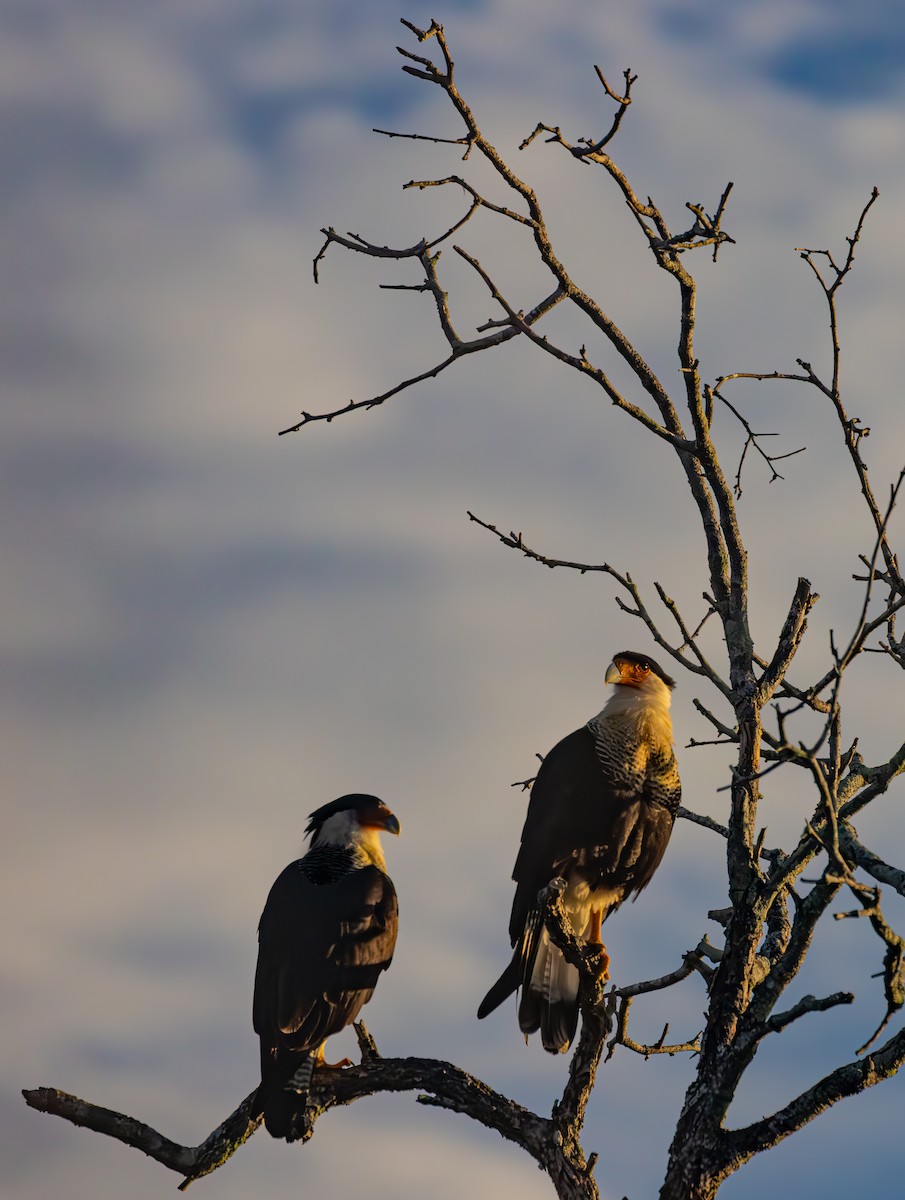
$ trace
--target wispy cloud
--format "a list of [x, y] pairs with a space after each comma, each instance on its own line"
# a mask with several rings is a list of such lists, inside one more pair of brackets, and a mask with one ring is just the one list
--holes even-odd
[[[0, 641], [10, 820], [0, 883], [6, 928], [2, 1183], [13, 1200], [69, 1194], [159, 1196], [161, 1168], [20, 1109], [18, 1087], [54, 1083], [136, 1115], [187, 1141], [201, 1139], [253, 1085], [257, 1052], [249, 1017], [255, 926], [270, 881], [300, 846], [305, 813], [351, 787], [379, 791], [401, 815], [405, 834], [389, 855], [403, 904], [400, 951], [373, 1004], [373, 1030], [396, 1052], [445, 1053], [543, 1109], [561, 1085], [564, 1066], [522, 1046], [510, 1012], [477, 1026], [472, 1012], [505, 953], [510, 873], [525, 801], [510, 787], [548, 746], [599, 708], [609, 653], [645, 638], [596, 580], [540, 570], [468, 525], [465, 509], [523, 533], [548, 553], [614, 562], [648, 587], [655, 577], [694, 613], [701, 606], [700, 541], [669, 459], [593, 393], [525, 345], [468, 364], [380, 409], [277, 440], [297, 412], [368, 397], [444, 355], [428, 297], [377, 290], [398, 275], [331, 252], [317, 290], [310, 269], [326, 223], [399, 245], [444, 228], [464, 209], [460, 196], [401, 192], [405, 180], [462, 169], [458, 150], [371, 136], [371, 125], [457, 136], [439, 93], [400, 74], [393, 44], [407, 36], [388, 5], [86, 0], [0, 3], [0, 123], [3, 133], [0, 323], [5, 435], [0, 453], [5, 616]], [[842, 243], [874, 182], [882, 192], [843, 305], [853, 409], [882, 433], [868, 455], [879, 487], [899, 469], [905, 428], [898, 397], [899, 213], [905, 203], [899, 18], [878, 5], [659, 3], [622, 5], [450, 1], [443, 11], [466, 90], [498, 142], [544, 195], [563, 256], [674, 385], [675, 299], [647, 262], [618, 196], [552, 146], [514, 149], [539, 119], [587, 135], [609, 119], [592, 67], [642, 76], [616, 153], [679, 222], [687, 200], [713, 203], [730, 177], [736, 184], [728, 226], [739, 243], [701, 271], [699, 350], [706, 376], [827, 355], [820, 301], [792, 247]], [[752, 465], [742, 506], [759, 583], [753, 602], [758, 635], [775, 632], [799, 572], [822, 592], [805, 655], [820, 662], [829, 629], [853, 620], [858, 599], [849, 578], [870, 535], [845, 490], [845, 461], [831, 433], [815, 433], [816, 400], [778, 387], [745, 397], [759, 424], [808, 449], [771, 488]], [[213, 1183], [222, 1198], [305, 1183], [327, 1195], [335, 1162], [376, 1195], [489, 1193], [546, 1194], [547, 1183], [493, 1137], [423, 1113], [416, 1146], [399, 1141], [414, 1105], [379, 1100], [337, 1115], [302, 1152], [255, 1140]], [[706, 929], [705, 909], [721, 905], [721, 844], [681, 830], [658, 883], [611, 929], [616, 961], [640, 975], [667, 969]], [[588, 1142], [601, 1150], [615, 1194], [653, 1194], [663, 1168], [666, 1134], [625, 1167], [624, 1148], [668, 1124], [690, 1074], [679, 1060], [644, 1064], [616, 1055], [595, 1096]], [[478, 222], [473, 245], [520, 306], [535, 302], [541, 281], [508, 231]], [[815, 1188], [838, 1178], [844, 1153], [831, 1122], [817, 1122], [800, 1140]], [[690, 804], [718, 815], [725, 764], [687, 750], [681, 758]], [[465, 331], [495, 314], [490, 299], [445, 252], [459, 325]], [[793, 836], [803, 818], [794, 798], [771, 779], [764, 806], [772, 837]], [[789, 1054], [745, 1103], [770, 1103], [800, 1084], [803, 1059]], [[815, 1017], [846, 1058], [874, 1017]], [[896, 1139], [878, 1137], [868, 1172], [878, 1193], [898, 1172]], [[693, 680], [679, 681], [679, 743], [700, 732]], [[667, 1014], [692, 1029], [703, 1002], [690, 980]], [[879, 755], [897, 731], [897, 713], [878, 711], [866, 738]], [[814, 969], [836, 987], [841, 953], [834, 941]], [[742, 1200], [763, 1186], [754, 1166], [732, 1185]], [[891, 803], [875, 822], [901, 841]], [[571, 347], [589, 331], [551, 323]], [[846, 1130], [872, 1121], [863, 1102]]]

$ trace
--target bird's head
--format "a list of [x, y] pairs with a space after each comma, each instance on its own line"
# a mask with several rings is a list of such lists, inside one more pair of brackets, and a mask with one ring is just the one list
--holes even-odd
[[361, 849], [367, 857], [379, 865], [383, 862], [378, 835], [383, 832], [399, 835], [400, 824], [397, 818], [377, 796], [356, 793], [343, 796], [311, 813], [305, 832], [310, 835], [311, 846], [333, 845]]
[[659, 714], [664, 723], [664, 734], [669, 726], [669, 707], [675, 682], [651, 657], [632, 651], [623, 651], [616, 654], [605, 675], [606, 683], [614, 685], [614, 693], [604, 710], [612, 715], [623, 712], [627, 715], [644, 711], [653, 714]]
[[664, 670], [650, 657], [633, 651], [623, 651], [616, 654], [605, 675], [605, 683], [642, 689], [660, 690], [664, 686], [670, 693], [675, 686], [675, 680], [666, 674]]

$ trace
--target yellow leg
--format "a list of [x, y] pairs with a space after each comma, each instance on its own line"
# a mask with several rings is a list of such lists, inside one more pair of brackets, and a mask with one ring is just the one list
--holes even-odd
[[598, 971], [601, 981], [606, 981], [610, 976], [609, 967], [611, 959], [604, 945], [601, 943], [599, 946], [600, 962]]
[[320, 1045], [315, 1053], [315, 1062], [316, 1066], [329, 1068], [333, 1069], [347, 1067], [353, 1065], [351, 1061], [347, 1056], [335, 1063], [330, 1063], [326, 1062], [324, 1054], [324, 1048], [326, 1043], [325, 1042]]
[[589, 946], [598, 950], [600, 955], [600, 963], [598, 969], [598, 973], [603, 981], [609, 978], [609, 965], [611, 960], [601, 939], [602, 910], [594, 907], [591, 911], [588, 927], [586, 940]]
[[589, 945], [596, 946], [601, 945], [602, 910], [594, 907], [591, 911], [588, 927], [587, 941]]

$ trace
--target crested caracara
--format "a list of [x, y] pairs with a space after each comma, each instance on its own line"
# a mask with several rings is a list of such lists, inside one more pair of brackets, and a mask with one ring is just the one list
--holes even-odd
[[353, 1021], [372, 995], [380, 973], [390, 966], [397, 935], [398, 911], [396, 891], [387, 873], [379, 837], [380, 832], [399, 834], [399, 821], [376, 796], [352, 793], [313, 811], [305, 832], [311, 836], [308, 852], [283, 870], [271, 888], [259, 925], [259, 948], [254, 988], [253, 1023], [260, 1040], [261, 1078], [253, 1112], [264, 1114], [266, 1128], [275, 1137], [293, 1141], [303, 1132], [302, 1119], [315, 1062], [323, 1060], [323, 1043]]
[[539, 1029], [545, 1050], [554, 1054], [567, 1051], [577, 1028], [579, 973], [552, 943], [540, 917], [539, 893], [557, 876], [566, 880], [563, 901], [575, 934], [590, 945], [600, 945], [600, 924], [628, 897], [638, 894], [649, 882], [664, 855], [682, 793], [673, 748], [669, 708], [674, 681], [650, 657], [627, 651], [616, 654], [604, 678], [615, 687], [602, 712], [557, 744], [544, 759], [533, 786], [513, 875], [517, 886], [509, 928], [513, 959], [479, 1006], [478, 1018], [485, 1017], [520, 987], [519, 1025], [526, 1037]]

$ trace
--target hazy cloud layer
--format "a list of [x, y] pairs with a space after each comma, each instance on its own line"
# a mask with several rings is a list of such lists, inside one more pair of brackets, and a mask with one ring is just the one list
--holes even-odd
[[[591, 67], [641, 76], [615, 153], [678, 227], [687, 200], [713, 206], [729, 178], [736, 183], [726, 227], [737, 239], [715, 267], [701, 256], [698, 349], [704, 376], [828, 361], [822, 299], [793, 247], [843, 245], [874, 183], [882, 191], [842, 300], [849, 409], [878, 432], [867, 446], [875, 488], [882, 494], [902, 466], [905, 432], [900, 381], [905, 15], [878, 3], [540, 3], [452, 0], [431, 12], [345, 2], [0, 0], [0, 232], [4, 437], [0, 452], [4, 615], [0, 643], [8, 832], [0, 862], [6, 950], [0, 973], [5, 1084], [0, 1097], [0, 1188], [10, 1199], [156, 1197], [175, 1182], [141, 1155], [24, 1110], [18, 1089], [50, 1083], [143, 1119], [179, 1141], [200, 1141], [254, 1085], [258, 1054], [249, 1018], [257, 920], [271, 880], [300, 847], [306, 813], [347, 789], [376, 790], [401, 816], [404, 836], [387, 849], [403, 905], [400, 951], [367, 1016], [384, 1052], [448, 1056], [523, 1102], [545, 1110], [562, 1086], [566, 1065], [522, 1044], [511, 1011], [478, 1025], [473, 1009], [505, 957], [511, 869], [525, 801], [509, 784], [532, 773], [534, 757], [601, 707], [603, 669], [615, 649], [649, 643], [600, 578], [544, 571], [507, 552], [465, 519], [467, 508], [561, 557], [613, 562], [647, 588], [657, 578], [695, 622], [702, 614], [702, 543], [673, 461], [594, 392], [527, 346], [509, 346], [371, 411], [277, 439], [301, 409], [327, 409], [380, 392], [444, 357], [429, 299], [376, 287], [414, 277], [330, 251], [316, 289], [310, 271], [324, 224], [399, 246], [446, 229], [465, 209], [460, 194], [400, 192], [401, 183], [462, 169], [455, 148], [377, 138], [371, 126], [458, 137], [440, 94], [398, 72], [399, 16], [446, 22], [461, 85], [493, 138], [543, 195], [562, 258], [674, 385], [675, 293], [651, 266], [620, 201], [599, 175], [538, 142], [521, 155], [516, 147], [539, 119], [588, 136], [610, 120]], [[769, 644], [801, 573], [821, 592], [803, 659], [823, 663], [829, 630], [851, 628], [861, 597], [850, 577], [871, 541], [837, 436], [814, 396], [779, 387], [736, 394], [784, 450], [808, 445], [771, 487], [758, 463], [748, 465], [742, 507], [755, 575], [754, 634]], [[548, 1195], [545, 1179], [490, 1133], [384, 1097], [325, 1119], [304, 1151], [257, 1138], [207, 1185], [223, 1200], [259, 1192], [389, 1196]], [[785, 1170], [789, 1193], [885, 1192], [899, 1176], [900, 1079], [825, 1117], [725, 1187], [738, 1200], [760, 1195], [769, 1171]], [[608, 1194], [654, 1195], [691, 1064], [620, 1054], [604, 1069], [587, 1129]], [[705, 910], [724, 904], [721, 845], [683, 826], [655, 883], [607, 932], [620, 980], [667, 971], [709, 926]], [[853, 1053], [883, 1012], [878, 980], [849, 1011], [817, 1015], [761, 1054], [732, 1120], [764, 1114]], [[518, 306], [531, 307], [547, 286], [513, 230], [483, 221], [468, 242]], [[847, 702], [869, 762], [901, 742], [901, 711], [864, 671], [853, 672]], [[804, 991], [837, 990], [852, 964], [878, 970], [877, 946], [858, 922], [826, 929]], [[704, 996], [696, 981], [638, 1010], [638, 1037], [696, 1031]], [[714, 816], [724, 812], [725, 758], [683, 752], [687, 803]], [[497, 313], [450, 251], [443, 258], [463, 333]], [[790, 783], [765, 781], [764, 818], [776, 843], [796, 836], [804, 813]], [[863, 825], [902, 858], [901, 785]], [[676, 695], [677, 740], [705, 736], [689, 677]], [[556, 316], [550, 333], [604, 355], [592, 332]], [[741, 450], [740, 430], [719, 416], [730, 462]]]

